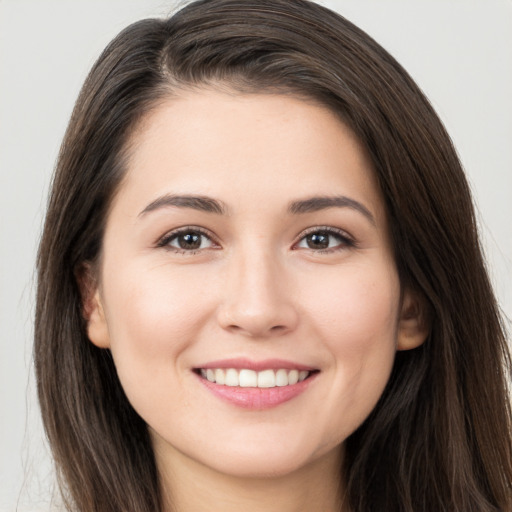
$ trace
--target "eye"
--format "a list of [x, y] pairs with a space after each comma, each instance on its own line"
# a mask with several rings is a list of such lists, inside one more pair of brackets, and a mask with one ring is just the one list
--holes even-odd
[[193, 253], [200, 250], [216, 247], [210, 236], [198, 228], [189, 228], [187, 227], [170, 233], [164, 236], [158, 243], [159, 247], [174, 249], [178, 252], [187, 253], [185, 252]]
[[333, 250], [340, 250], [349, 247], [353, 247], [355, 244], [353, 240], [349, 235], [342, 231], [334, 228], [325, 228], [313, 228], [304, 235], [295, 246], [295, 248], [316, 250], [322, 252], [330, 252]]

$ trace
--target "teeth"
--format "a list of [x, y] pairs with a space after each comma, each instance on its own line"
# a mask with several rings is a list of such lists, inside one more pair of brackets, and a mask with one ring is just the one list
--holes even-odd
[[280, 387], [284, 386], [289, 385], [289, 378], [288, 373], [285, 369], [281, 369], [276, 372], [275, 379], [276, 386], [280, 386]]
[[284, 369], [272, 370], [270, 369], [258, 372], [248, 369], [243, 369], [239, 370], [231, 368], [229, 369], [200, 369], [201, 376], [211, 382], [232, 387], [251, 387], [266, 388], [281, 387], [295, 384], [304, 380], [309, 376], [310, 372], [303, 370], [288, 370]]
[[229, 369], [226, 371], [225, 378], [225, 385], [228, 386], [234, 387], [239, 386], [239, 378], [237, 370], [233, 369]]
[[299, 374], [298, 370], [293, 370], [289, 372], [288, 377], [289, 383], [290, 385], [295, 384], [297, 383], [299, 378]]
[[220, 369], [216, 369], [218, 370], [215, 370], [215, 382], [219, 384], [225, 384], [225, 374], [224, 370]]
[[276, 387], [276, 378], [274, 370], [266, 370], [264, 371], [258, 372], [257, 387], [263, 388], [267, 388]]
[[258, 384], [258, 375], [255, 371], [244, 369], [239, 372], [239, 387], [256, 387]]
[[299, 379], [298, 377], [299, 382], [305, 380], [309, 373], [308, 371], [300, 371], [299, 374]]

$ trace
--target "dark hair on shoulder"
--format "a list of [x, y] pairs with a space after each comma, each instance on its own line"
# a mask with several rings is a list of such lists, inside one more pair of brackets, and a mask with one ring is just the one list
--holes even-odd
[[119, 382], [110, 352], [96, 347], [87, 339], [77, 278], [80, 266], [99, 257], [106, 217], [125, 170], [130, 138], [140, 121], [163, 100], [181, 89], [205, 86], [228, 87], [237, 91], [292, 94], [319, 102], [335, 112], [354, 132], [369, 153], [386, 207], [401, 284], [423, 297], [432, 328], [426, 343], [414, 350], [397, 353], [389, 384], [371, 415], [346, 442], [345, 476], [348, 501], [353, 511], [483, 512], [512, 510], [511, 413], [507, 385], [511, 367], [503, 323], [490, 285], [480, 247], [470, 191], [452, 143], [431, 105], [404, 69], [368, 35], [338, 14], [307, 0], [200, 0], [187, 6], [168, 19], [148, 19], [130, 25], [109, 44], [91, 70], [78, 99], [60, 151], [38, 256], [38, 279], [34, 350], [39, 398], [44, 422], [68, 508], [82, 512], [162, 512], [158, 476], [146, 425], [129, 404]]

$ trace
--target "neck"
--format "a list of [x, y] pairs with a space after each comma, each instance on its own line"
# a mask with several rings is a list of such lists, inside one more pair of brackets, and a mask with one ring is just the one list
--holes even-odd
[[338, 450], [320, 458], [307, 466], [285, 475], [260, 477], [241, 477], [220, 473], [193, 460], [178, 452], [174, 454], [172, 464], [157, 458], [166, 512], [196, 512], [201, 509], [211, 512], [232, 512], [236, 511], [253, 512], [264, 510], [268, 512], [340, 512], [346, 510], [342, 505], [342, 493], [341, 456]]

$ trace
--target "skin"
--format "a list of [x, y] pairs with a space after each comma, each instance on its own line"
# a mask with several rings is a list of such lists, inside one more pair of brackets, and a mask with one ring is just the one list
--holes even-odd
[[[368, 157], [351, 131], [327, 108], [289, 96], [227, 93], [206, 89], [184, 92], [158, 106], [141, 124], [133, 137], [127, 174], [115, 197], [107, 222], [100, 264], [95, 276], [90, 274], [84, 306], [90, 340], [99, 347], [111, 349], [121, 383], [134, 408], [148, 424], [166, 497], [172, 494], [175, 511], [230, 510], [328, 511], [340, 509], [344, 441], [372, 411], [388, 380], [396, 350], [416, 348], [426, 338], [415, 297], [401, 288], [393, 257], [385, 211]], [[303, 393], [276, 407], [260, 410], [244, 409], [222, 401], [205, 388], [194, 370], [211, 361], [239, 357], [259, 361], [272, 358], [284, 359], [320, 370]], [[225, 214], [154, 203], [167, 194], [205, 196], [222, 203]], [[289, 203], [314, 197], [346, 196], [367, 210], [345, 205], [301, 213], [289, 212]], [[204, 229], [199, 250], [182, 249], [172, 232], [186, 226]], [[327, 248], [310, 247], [306, 234], [328, 229], [338, 230], [327, 237]]]

